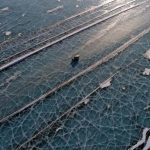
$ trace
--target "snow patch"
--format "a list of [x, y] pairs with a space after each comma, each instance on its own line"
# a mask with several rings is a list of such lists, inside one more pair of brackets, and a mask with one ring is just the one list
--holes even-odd
[[150, 60], [150, 48], [144, 55], [144, 56], [146, 59]]
[[0, 9], [0, 12], [8, 11], [9, 9], [9, 7], [5, 7], [5, 8]]
[[10, 31], [6, 31], [5, 34], [7, 36], [11, 35], [11, 32]]
[[145, 69], [143, 73], [143, 75], [148, 76], [150, 75], [150, 69], [146, 68]]
[[112, 79], [111, 78], [107, 80], [100, 84], [100, 88], [103, 89], [109, 87], [111, 84]]

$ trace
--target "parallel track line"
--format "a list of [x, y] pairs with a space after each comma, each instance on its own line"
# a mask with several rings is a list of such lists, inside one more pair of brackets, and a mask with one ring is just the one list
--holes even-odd
[[34, 100], [30, 103], [18, 110], [14, 112], [6, 117], [1, 119], [0, 122], [0, 124], [4, 123], [27, 110], [34, 106], [40, 102], [46, 100], [46, 98], [55, 93], [55, 92], [68, 85], [78, 78], [94, 70], [94, 69], [107, 62], [114, 58], [122, 52], [124, 51], [130, 46], [136, 42], [145, 35], [149, 33], [150, 31], [150, 27], [146, 29], [133, 38], [128, 41], [118, 48], [101, 59], [84, 70], [80, 72], [74, 76], [64, 82], [60, 84], [54, 88], [48, 91], [44, 94], [42, 95], [38, 98]]
[[[70, 37], [77, 34], [78, 33], [79, 33], [98, 24], [114, 17], [119, 15], [120, 14], [132, 9], [140, 6], [145, 3], [143, 1], [142, 3], [132, 6], [128, 8], [124, 9], [121, 11], [109, 16], [99, 20], [97, 20], [94, 22], [74, 31], [70, 33], [66, 34], [67, 30], [65, 33], [62, 33], [67, 35], [63, 35], [65, 36], [58, 38], [60, 39], [56, 39], [56, 40], [46, 44], [45, 45], [35, 49], [35, 50], [29, 52], [23, 55], [21, 54], [23, 53], [19, 54], [18, 58], [15, 59], [15, 58], [9, 62], [8, 62], [4, 64], [0, 65], [0, 71], [1, 71], [8, 68], [9, 67], [15, 64], [20, 62], [21, 61], [22, 61], [27, 58], [43, 50], [44, 49], [53, 45]], [[21, 55], [23, 56], [20, 56]]]
[[[113, 1], [117, 1], [115, 0], [113, 0], [107, 3], [104, 3], [89, 9], [79, 13], [71, 16], [61, 21], [60, 21], [49, 27], [44, 30], [43, 29], [43, 33], [41, 30], [42, 33], [27, 40], [22, 43], [23, 44], [31, 41], [45, 34], [47, 34], [47, 32], [51, 31], [51, 28], [53, 28], [62, 24], [66, 22], [72, 20], [70, 19], [74, 19], [83, 15], [85, 15], [89, 13], [90, 12], [92, 12], [100, 8], [113, 2]], [[11, 41], [9, 40], [5, 40], [7, 41], [2, 41], [4, 42], [0, 43], [0, 47], [1, 46], [7, 42]], [[45, 30], [49, 30], [47, 31], [45, 33]], [[14, 38], [13, 40], [14, 40], [18, 38]]]
[[[22, 148], [32, 141], [37, 139], [43, 137], [43, 135], [49, 132], [49, 131], [53, 133], [57, 131], [58, 127], [61, 126], [63, 121], [70, 117], [72, 113], [77, 111], [78, 110], [82, 107], [87, 105], [87, 104], [92, 101], [90, 99], [87, 103], [86, 101], [89, 97], [99, 90], [102, 90], [101, 85], [100, 85], [92, 91], [82, 99], [73, 106], [66, 111], [60, 116], [56, 119], [50, 123], [43, 129], [39, 131], [39, 132], [34, 135], [28, 140], [19, 146], [16, 150], [18, 150]], [[102, 82], [101, 84], [105, 84], [108, 80], [113, 79], [116, 75], [130, 66], [135, 63], [138, 59], [136, 59], [130, 63], [123, 68], [116, 69], [118, 70], [112, 75]]]

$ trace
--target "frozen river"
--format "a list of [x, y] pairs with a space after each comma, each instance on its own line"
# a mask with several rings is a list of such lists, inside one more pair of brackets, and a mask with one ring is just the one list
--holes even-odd
[[[56, 0], [10, 0], [0, 0], [0, 150], [31, 150], [29, 149], [38, 150], [100, 150], [146, 150], [150, 149], [150, 78], [150, 0]], [[72, 57], [77, 54], [80, 54], [80, 61], [74, 64], [71, 63]]]

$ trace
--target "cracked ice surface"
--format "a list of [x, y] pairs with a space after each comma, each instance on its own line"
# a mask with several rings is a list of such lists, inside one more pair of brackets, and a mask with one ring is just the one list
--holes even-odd
[[[76, 33], [75, 27], [87, 22], [83, 27], [93, 23], [89, 21], [99, 16], [96, 20], [102, 19], [101, 23], [94, 26], [63, 40], [58, 42], [52, 46], [42, 49], [42, 51], [9, 67], [5, 70], [0, 70], [0, 150], [36, 150], [61, 150], [84, 149], [113, 150], [141, 149], [148, 150], [150, 147], [150, 136], [149, 132], [150, 124], [150, 80], [149, 72], [150, 64], [149, 60], [150, 38], [150, 20], [149, 16], [150, 10], [149, 1], [131, 0], [118, 1], [114, 0], [103, 1], [89, 0], [85, 1], [81, 0], [61, 0], [41, 1], [37, 0], [15, 1], [4, 1], [0, 0], [0, 33], [0, 60], [0, 66], [10, 61], [12, 56], [15, 61], [19, 57], [13, 57], [15, 55], [33, 47], [38, 48], [38, 44], [50, 38], [54, 37], [50, 42], [59, 40], [64, 34], [60, 35], [60, 33], [73, 28], [73, 30], [65, 33]], [[71, 59], [76, 54], [80, 55], [79, 61], [72, 66]], [[121, 13], [113, 18], [109, 17], [130, 7], [133, 9]], [[6, 31], [11, 31], [11, 36], [9, 32], [5, 36]], [[137, 8], [136, 4], [140, 4]]]

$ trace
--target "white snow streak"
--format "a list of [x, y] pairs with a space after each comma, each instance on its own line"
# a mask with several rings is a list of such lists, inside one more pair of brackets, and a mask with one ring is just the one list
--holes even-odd
[[59, 6], [55, 8], [48, 10], [47, 9], [47, 13], [52, 13], [63, 8], [63, 4], [62, 6]]

